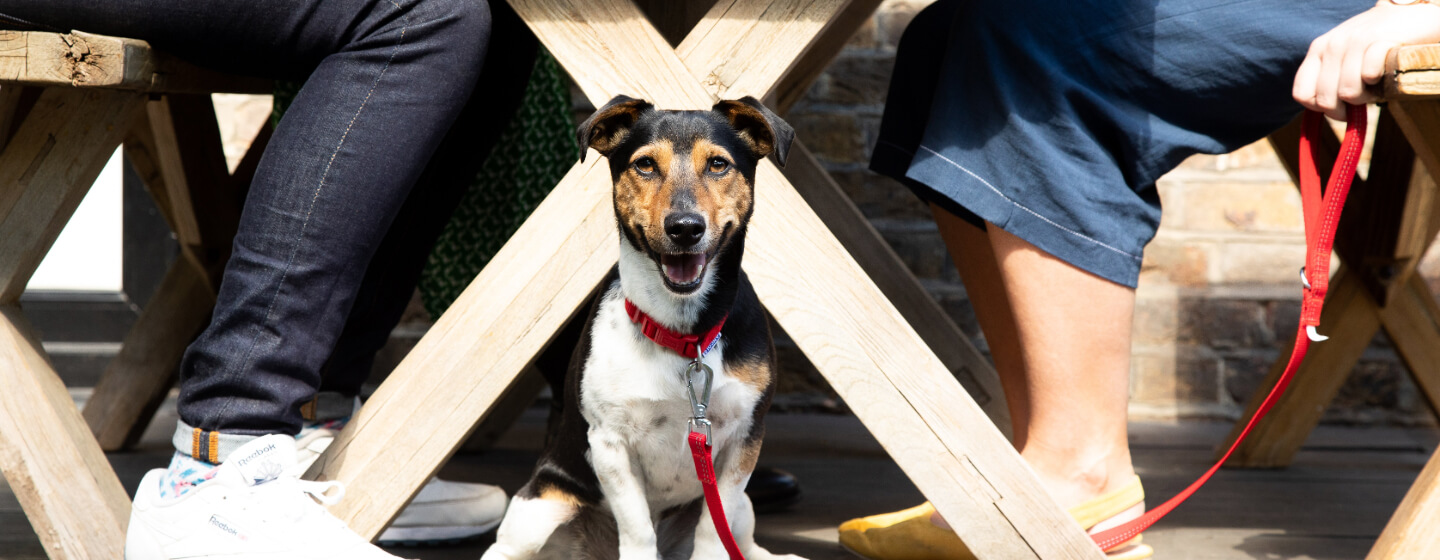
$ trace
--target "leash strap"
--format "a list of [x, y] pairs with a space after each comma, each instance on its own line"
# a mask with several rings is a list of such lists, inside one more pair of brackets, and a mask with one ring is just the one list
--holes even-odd
[[1321, 114], [1307, 111], [1302, 122], [1302, 137], [1300, 141], [1300, 181], [1307, 245], [1306, 267], [1302, 271], [1302, 280], [1305, 284], [1301, 315], [1290, 360], [1278, 381], [1225, 454], [1197, 480], [1179, 494], [1138, 518], [1118, 527], [1091, 536], [1101, 550], [1109, 550], [1134, 538], [1185, 501], [1207, 482], [1228, 459], [1259, 420], [1265, 416], [1284, 392], [1301, 364], [1312, 341], [1326, 340], [1315, 331], [1319, 323], [1328, 286], [1331, 251], [1342, 208], [1355, 173], [1364, 142], [1367, 115], [1365, 106], [1351, 106], [1348, 110], [1348, 124], [1340, 153], [1323, 194], [1314, 154], [1321, 130]]
[[[688, 435], [688, 440], [698, 479], [702, 485], [705, 501], [717, 533], [731, 560], [745, 560], [736, 543], [726, 517], [718, 488], [709, 441], [710, 433], [710, 422], [705, 418], [709, 403], [713, 373], [700, 359], [713, 348], [728, 316], [724, 318], [704, 335], [683, 334], [672, 331], [655, 321], [626, 298], [625, 309], [631, 320], [639, 325], [642, 333], [654, 342], [692, 360], [682, 375], [686, 383], [693, 414]], [[703, 389], [697, 394], [693, 376], [696, 372], [704, 375]]]
[[718, 535], [731, 560], [744, 560], [732, 534], [726, 517], [718, 490], [711, 453], [711, 449], [704, 434], [693, 431], [689, 433], [688, 439], [698, 477], [702, 485], [706, 504]]

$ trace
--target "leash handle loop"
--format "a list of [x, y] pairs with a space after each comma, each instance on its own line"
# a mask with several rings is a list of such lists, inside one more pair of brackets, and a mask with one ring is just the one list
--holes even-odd
[[1301, 315], [1291, 356], [1282, 375], [1225, 454], [1199, 478], [1180, 493], [1136, 519], [1114, 528], [1092, 535], [1093, 540], [1101, 550], [1110, 550], [1131, 540], [1180, 505], [1209, 480], [1228, 459], [1258, 422], [1267, 414], [1287, 388], [1304, 359], [1312, 340], [1323, 340], [1314, 329], [1319, 326], [1325, 296], [1328, 289], [1330, 256], [1343, 205], [1354, 177], [1364, 142], [1367, 115], [1366, 106], [1349, 106], [1346, 132], [1337, 161], [1325, 189], [1321, 191], [1319, 174], [1315, 161], [1315, 153], [1323, 122], [1320, 114], [1307, 111], [1302, 122], [1302, 136], [1300, 142], [1300, 181], [1307, 245], [1306, 265], [1302, 272], [1302, 281], [1305, 285]]

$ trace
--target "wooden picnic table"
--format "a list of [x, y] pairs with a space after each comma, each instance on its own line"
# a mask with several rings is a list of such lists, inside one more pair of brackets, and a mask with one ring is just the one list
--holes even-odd
[[[184, 93], [264, 91], [263, 85], [191, 68], [137, 40], [81, 34], [6, 32], [0, 36], [0, 126], [9, 141], [0, 155], [0, 365], [0, 465], [47, 548], [54, 557], [118, 557], [129, 503], [101, 452], [131, 442], [173, 381], [174, 364], [205, 320], [234, 230], [237, 195], [254, 163], [231, 176], [217, 166], [207, 98]], [[955, 521], [977, 550], [994, 557], [1094, 557], [1099, 553], [1043, 492], [1000, 432], [1009, 423], [995, 374], [802, 146], [787, 173], [804, 189], [797, 192], [773, 164], [762, 164], [747, 268], [768, 308], [924, 490]], [[315, 468], [319, 476], [349, 482], [350, 497], [337, 513], [367, 537], [378, 534], [485, 414], [615, 263], [618, 244], [609, 205], [608, 172], [595, 158], [576, 167], [384, 385]], [[708, 108], [716, 99], [756, 95], [783, 109], [794, 103], [858, 26], [867, 19], [879, 1], [749, 1], [724, 1], [703, 10], [652, 2], [673, 23], [704, 15], [676, 52], [631, 2], [513, 2], [516, 8], [597, 105], [619, 92], [647, 97], [663, 108]], [[122, 143], [184, 247], [182, 254], [98, 385], [83, 417], [74, 408], [17, 304], [23, 286], [115, 146]], [[861, 264], [825, 226], [825, 220], [837, 226]], [[884, 294], [901, 303], [918, 334]], [[987, 404], [982, 411], [956, 378]]]
[[[238, 217], [239, 200], [264, 144], [264, 131], [234, 175], [225, 169], [208, 92], [268, 92], [268, 83], [205, 72], [152, 50], [143, 41], [90, 35], [0, 31], [0, 388], [0, 467], [52, 558], [119, 558], [130, 504], [102, 452], [132, 442], [173, 382], [181, 352], [205, 323]], [[764, 305], [914, 482], [981, 558], [1101, 558], [1098, 549], [1045, 493], [1002, 434], [1009, 424], [995, 373], [840, 191], [799, 138], [785, 171], [763, 161], [757, 172], [756, 207], [744, 265]], [[347, 498], [332, 510], [365, 537], [377, 536], [512, 386], [516, 378], [587, 299], [616, 260], [618, 243], [609, 200], [611, 185], [603, 157], [577, 165], [372, 397], [309, 474], [347, 483]], [[628, 0], [509, 0], [516, 10], [597, 107], [618, 93], [647, 98], [664, 109], [708, 109], [716, 100], [754, 95], [782, 113], [795, 103], [880, 0], [725, 0], [680, 4], [658, 0], [643, 1], [651, 16]], [[76, 410], [18, 305], [19, 293], [115, 147], [121, 143], [182, 244], [182, 254], [104, 375], [83, 415]], [[1414, 528], [1440, 517], [1434, 459], [1402, 508]], [[1440, 119], [1434, 102], [1414, 101], [1406, 111]], [[1431, 151], [1416, 147], [1425, 165], [1440, 164]]]

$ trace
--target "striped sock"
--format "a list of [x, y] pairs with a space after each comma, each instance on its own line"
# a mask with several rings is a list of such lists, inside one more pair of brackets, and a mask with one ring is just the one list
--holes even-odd
[[160, 481], [160, 498], [165, 499], [178, 498], [200, 484], [210, 480], [215, 476], [218, 465], [198, 460], [186, 454], [177, 451], [174, 455], [167, 471]]

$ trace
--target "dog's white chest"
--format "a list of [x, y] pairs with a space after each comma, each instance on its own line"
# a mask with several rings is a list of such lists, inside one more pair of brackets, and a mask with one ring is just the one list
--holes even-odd
[[[592, 431], [626, 447], [653, 513], [695, 499], [702, 494], [687, 441], [691, 408], [682, 374], [690, 361], [640, 335], [624, 311], [623, 299], [612, 293], [605, 296], [591, 329], [591, 346], [580, 388], [580, 408]], [[714, 373], [708, 417], [712, 423], [712, 444], [717, 460], [750, 432], [754, 409], [761, 391], [726, 374], [722, 361], [724, 338], [702, 360]], [[597, 464], [597, 474], [603, 475]]]

